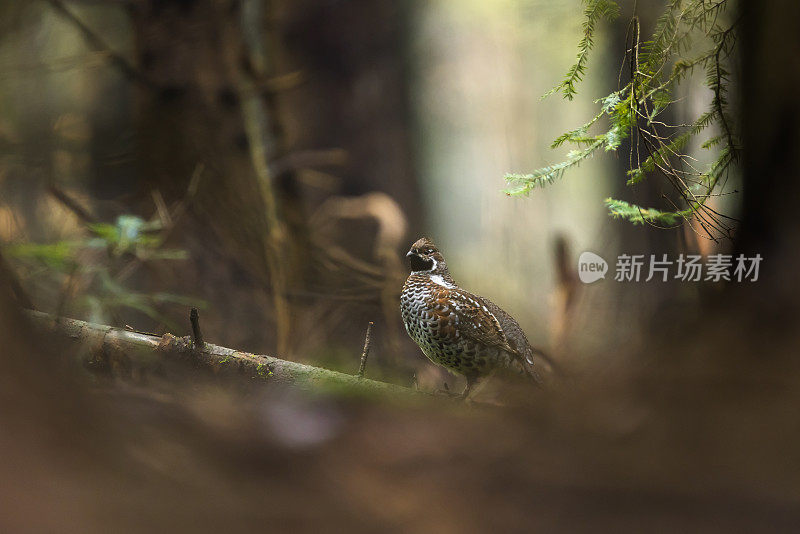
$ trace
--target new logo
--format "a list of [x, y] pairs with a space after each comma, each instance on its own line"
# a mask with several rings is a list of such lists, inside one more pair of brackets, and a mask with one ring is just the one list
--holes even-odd
[[578, 262], [578, 275], [581, 281], [586, 284], [592, 283], [600, 279], [604, 279], [608, 269], [608, 264], [603, 258], [593, 252], [585, 251], [580, 256]]

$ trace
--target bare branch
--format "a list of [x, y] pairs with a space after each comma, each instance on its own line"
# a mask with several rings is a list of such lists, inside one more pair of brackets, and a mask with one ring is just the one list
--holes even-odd
[[190, 320], [192, 328], [192, 336], [193, 346], [194, 350], [201, 351], [205, 348], [205, 344], [203, 338], [200, 328], [199, 321], [199, 313], [197, 308], [191, 308], [190, 315]]
[[60, 0], [46, 0], [49, 5], [63, 17], [77, 27], [87, 44], [93, 51], [107, 53], [111, 62], [117, 66], [125, 75], [133, 81], [140, 83], [150, 88], [154, 88], [155, 84], [149, 79], [132, 64], [125, 57], [114, 51], [110, 47], [103, 39], [79, 18]]
[[365, 374], [365, 370], [370, 348], [371, 340], [371, 332], [374, 325], [374, 321], [370, 321], [368, 324], [365, 336], [365, 340], [363, 349], [360, 361], [359, 369], [357, 374], [358, 378], [363, 378]]

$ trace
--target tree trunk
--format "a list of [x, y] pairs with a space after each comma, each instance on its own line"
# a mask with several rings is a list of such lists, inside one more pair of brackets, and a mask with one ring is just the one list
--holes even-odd
[[796, 161], [800, 146], [800, 103], [796, 97], [800, 85], [800, 71], [797, 67], [797, 51], [800, 47], [800, 35], [796, 26], [800, 16], [800, 4], [790, 0], [763, 2], [743, 1], [743, 38], [740, 46], [743, 53], [742, 104], [744, 150], [743, 218], [738, 246], [740, 252], [750, 257], [760, 252], [763, 258], [761, 280], [751, 293], [754, 302], [753, 315], [763, 320], [763, 311], [770, 311], [769, 316], [782, 316], [784, 320], [796, 320], [800, 293], [797, 272], [800, 261], [800, 220], [797, 215], [797, 204], [800, 199], [800, 172]]
[[193, 175], [200, 173], [194, 208], [195, 224], [214, 232], [227, 256], [235, 252], [238, 264], [246, 268], [262, 288], [269, 288], [271, 314], [276, 326], [276, 345], [280, 353], [287, 353], [291, 331], [288, 298], [289, 274], [298, 271], [289, 261], [299, 256], [290, 252], [295, 242], [284, 225], [285, 207], [269, 169], [269, 162], [282, 152], [275, 108], [264, 87], [272, 66], [257, 42], [260, 34], [246, 31], [246, 22], [260, 29], [264, 19], [249, 21], [243, 12], [243, 2], [236, 0], [208, 0], [178, 1], [146, 0], [137, 4], [133, 16], [138, 65], [148, 83], [138, 85], [140, 157], [145, 188], [160, 190], [168, 201], [183, 197]]

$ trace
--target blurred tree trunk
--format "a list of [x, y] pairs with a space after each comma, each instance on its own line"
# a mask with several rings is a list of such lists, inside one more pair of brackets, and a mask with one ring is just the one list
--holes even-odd
[[[309, 308], [327, 309], [324, 326], [315, 319], [306, 322], [329, 333], [327, 344], [346, 343], [362, 334], [365, 323], [378, 319], [375, 350], [382, 351], [381, 345], [388, 342], [386, 352], [398, 354], [402, 325], [397, 314], [399, 290], [404, 279], [402, 257], [411, 238], [406, 232], [416, 235], [423, 226], [423, 212], [412, 149], [409, 83], [413, 83], [407, 54], [414, 3], [389, 0], [350, 0], [334, 2], [315, 0], [275, 0], [271, 24], [280, 40], [275, 48], [279, 73], [299, 73], [302, 82], [290, 91], [279, 94], [286, 141], [296, 153], [334, 149], [327, 161], [295, 166], [292, 173], [275, 174], [277, 179], [301, 190], [309, 212], [329, 223], [312, 228], [314, 241], [321, 244], [318, 253], [324, 257], [334, 245], [352, 259], [375, 266], [379, 277], [366, 284], [361, 273], [346, 267], [341, 273], [333, 272], [328, 256], [317, 262], [310, 286], [318, 288], [317, 293], [359, 293], [359, 299], [345, 301], [320, 298], [308, 302]], [[339, 217], [327, 219], [333, 205], [348, 208]], [[395, 239], [385, 240], [389, 226]]]
[[[749, 257], [759, 253], [764, 257], [759, 287], [752, 290], [756, 306], [753, 311], [758, 314], [765, 310], [771, 310], [770, 317], [792, 318], [797, 307], [800, 288], [797, 278], [797, 267], [800, 262], [800, 221], [797, 216], [797, 204], [800, 199], [800, 175], [797, 164], [797, 155], [800, 148], [800, 103], [797, 98], [800, 79], [796, 54], [800, 47], [800, 36], [795, 25], [800, 18], [800, 4], [790, 0], [763, 2], [743, 1], [741, 49], [743, 53], [742, 100], [744, 151], [743, 216], [738, 248]], [[763, 295], [768, 292], [775, 298], [764, 299]]]
[[[227, 254], [235, 254], [240, 263], [264, 286], [270, 286], [279, 352], [287, 353], [290, 331], [287, 292], [288, 273], [301, 272], [287, 261], [298, 256], [287, 252], [296, 242], [285, 232], [282, 192], [276, 190], [267, 163], [283, 151], [275, 108], [268, 97], [265, 86], [271, 65], [267, 59], [255, 57], [263, 51], [249, 40], [243, 10], [244, 2], [237, 0], [143, 0], [135, 4], [133, 15], [137, 64], [148, 83], [138, 84], [139, 156], [146, 189], [158, 189], [170, 201], [183, 197], [193, 175], [199, 174], [199, 185], [195, 200], [196, 223], [214, 231]], [[252, 25], [260, 27], [264, 20], [255, 20]]]
[[[414, 3], [389, 0], [351, 0], [336, 2], [313, 0], [280, 0], [275, 2], [275, 25], [281, 36], [280, 59], [282, 72], [303, 71], [305, 79], [303, 84], [285, 95], [286, 131], [292, 145], [305, 148], [342, 148], [348, 156], [346, 164], [334, 169], [336, 181], [331, 185], [337, 194], [358, 195], [374, 191], [383, 191], [399, 203], [411, 224], [413, 234], [421, 228], [422, 211], [410, 138], [411, 122], [409, 87], [411, 76], [407, 54]], [[311, 191], [319, 201], [328, 193], [317, 183]], [[305, 176], [307, 183], [314, 183], [314, 176]]]
[[[282, 349], [286, 349], [288, 326], [319, 302], [304, 296], [288, 312], [286, 295], [306, 295], [316, 283], [320, 294], [343, 287], [326, 288], [320, 274], [309, 214], [333, 195], [360, 195], [374, 191], [385, 192], [400, 204], [413, 225], [420, 226], [421, 209], [411, 152], [405, 47], [410, 6], [385, 0], [376, 3], [356, 0], [345, 2], [241, 0], [140, 0], [134, 4], [135, 63], [148, 83], [137, 83], [139, 154], [145, 193], [157, 188], [169, 202], [183, 197], [193, 175], [202, 169], [194, 205], [194, 225], [216, 237], [225, 256], [234, 255], [261, 286], [271, 288]], [[373, 263], [377, 232], [372, 221], [344, 231], [342, 247], [349, 253]], [[366, 298], [363, 302], [335, 303], [341, 317], [358, 317], [353, 333], [362, 331], [361, 312], [375, 318], [374, 299]], [[379, 285], [372, 288], [378, 298], [384, 288]]]

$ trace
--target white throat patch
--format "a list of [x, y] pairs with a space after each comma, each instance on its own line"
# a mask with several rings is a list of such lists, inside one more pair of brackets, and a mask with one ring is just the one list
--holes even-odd
[[431, 275], [430, 279], [435, 283], [446, 288], [451, 289], [455, 288], [456, 286], [455, 285], [444, 280], [443, 276], [436, 274], [438, 275]]
[[[431, 274], [430, 279], [436, 284], [449, 289], [453, 289], [458, 286], [446, 281], [441, 275], [437, 274]], [[412, 271], [419, 273], [428, 273], [436, 270], [438, 266], [438, 262], [433, 258], [429, 258], [433, 263], [430, 269], [423, 271]]]

